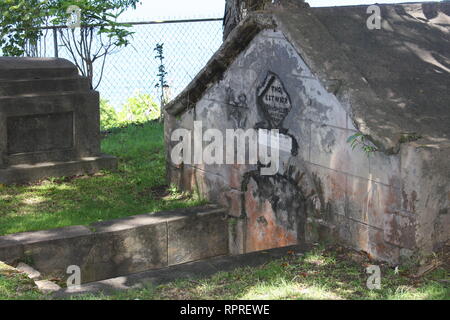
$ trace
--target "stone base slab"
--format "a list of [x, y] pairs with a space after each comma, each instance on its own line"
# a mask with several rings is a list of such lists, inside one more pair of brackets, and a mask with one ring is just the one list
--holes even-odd
[[228, 254], [228, 224], [225, 218], [226, 210], [214, 205], [205, 206], [139, 215], [108, 221], [94, 223], [88, 226], [73, 226], [49, 230], [13, 234], [0, 237], [0, 260], [13, 266], [20, 262], [25, 262], [40, 272], [45, 277], [55, 277], [63, 280], [68, 278], [67, 270], [68, 266], [78, 266], [80, 270], [81, 282], [86, 283], [145, 271]]
[[110, 170], [114, 170], [117, 168], [118, 162], [117, 158], [109, 155], [102, 154], [100, 157], [85, 157], [75, 161], [59, 162], [48, 162], [29, 165], [15, 165], [0, 169], [0, 184], [17, 184], [29, 182], [35, 182], [50, 177], [73, 176], [87, 174], [93, 174], [103, 169]]
[[212, 276], [219, 272], [226, 272], [245, 267], [258, 267], [276, 259], [287, 257], [300, 256], [309, 248], [304, 246], [290, 246], [288, 247], [272, 249], [240, 255], [216, 257], [155, 270], [148, 271], [110, 279], [84, 284], [80, 286], [74, 286], [67, 288], [63, 288], [52, 295], [56, 298], [66, 298], [83, 294], [95, 294], [99, 292], [103, 294], [115, 293], [119, 290], [135, 289], [148, 287], [149, 285], [156, 286], [182, 279], [194, 279]]

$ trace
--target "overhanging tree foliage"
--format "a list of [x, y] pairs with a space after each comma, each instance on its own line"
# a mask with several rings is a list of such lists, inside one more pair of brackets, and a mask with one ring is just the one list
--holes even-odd
[[37, 55], [37, 47], [38, 41], [42, 35], [42, 31], [39, 26], [46, 25], [48, 16], [43, 9], [44, 2], [40, 0], [2, 0], [0, 3], [0, 46], [4, 56], [23, 56], [21, 55], [33, 56]]

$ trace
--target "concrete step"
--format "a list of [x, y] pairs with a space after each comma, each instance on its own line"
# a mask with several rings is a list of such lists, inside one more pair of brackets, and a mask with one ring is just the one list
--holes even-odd
[[0, 168], [0, 184], [8, 185], [13, 184], [18, 184], [30, 182], [36, 182], [48, 177], [75, 176], [86, 174], [92, 174], [99, 171], [100, 169], [111, 170], [115, 170], [117, 167], [117, 159], [118, 158], [103, 154], [97, 157], [86, 157], [75, 160], [47, 162], [31, 164], [11, 165], [4, 169]]
[[40, 102], [37, 100], [49, 99], [54, 99], [62, 96], [62, 99], [73, 96], [81, 96], [91, 94], [96, 94], [96, 91], [92, 90], [88, 90], [86, 91], [78, 91], [50, 92], [46, 92], [28, 93], [20, 94], [12, 96], [0, 96], [0, 108], [4, 108], [6, 106], [10, 104], [14, 105], [19, 104], [15, 102], [32, 102], [36, 99], [38, 104]]
[[66, 59], [48, 58], [28, 58], [6, 57], [1, 57], [0, 70], [0, 80], [9, 80], [32, 79], [43, 79], [67, 77], [74, 77], [78, 75], [78, 71], [75, 65]]
[[231, 271], [243, 267], [258, 267], [276, 259], [282, 258], [288, 256], [300, 256], [309, 248], [300, 246], [288, 246], [290, 247], [279, 248], [232, 256], [222, 256], [183, 264], [119, 277], [83, 284], [79, 286], [73, 286], [61, 289], [53, 294], [57, 298], [65, 298], [73, 295], [102, 293], [107, 294], [120, 290], [136, 289], [151, 285], [156, 286], [180, 279], [196, 279], [211, 276], [218, 272], [227, 271]]
[[86, 91], [90, 90], [89, 79], [79, 76], [75, 77], [65, 78], [58, 78], [42, 79], [38, 80], [34, 79], [18, 80], [0, 80], [0, 96], [14, 96], [30, 94], [37, 94], [42, 93], [57, 92]]
[[14, 116], [30, 115], [30, 110], [34, 110], [34, 114], [41, 114], [45, 113], [49, 114], [74, 110], [77, 105], [85, 106], [88, 103], [94, 103], [97, 107], [99, 96], [96, 91], [91, 90], [87, 91], [78, 91], [56, 92], [34, 93], [17, 95], [15, 96], [0, 96], [0, 113], [7, 114], [9, 117]]
[[69, 266], [78, 266], [81, 271], [81, 282], [86, 283], [170, 266], [228, 254], [228, 223], [225, 218], [227, 210], [214, 205], [205, 206], [139, 215], [109, 221], [94, 223], [88, 226], [75, 226], [49, 230], [21, 233], [0, 237], [0, 261], [13, 265], [24, 261], [42, 274], [43, 278], [57, 277], [64, 280], [68, 278], [67, 270]]
[[8, 80], [31, 79], [46, 79], [66, 77], [74, 77], [78, 75], [78, 70], [71, 68], [49, 68], [45, 69], [14, 69], [5, 71], [1, 70], [0, 73], [0, 80]]

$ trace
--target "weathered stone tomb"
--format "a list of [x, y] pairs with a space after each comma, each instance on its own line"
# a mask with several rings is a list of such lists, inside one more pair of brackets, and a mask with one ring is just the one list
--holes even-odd
[[116, 157], [100, 154], [99, 103], [99, 93], [90, 89], [89, 80], [78, 75], [76, 66], [64, 59], [0, 57], [0, 183], [5, 184], [31, 182], [47, 177], [70, 176], [88, 173], [94, 173], [102, 169], [114, 169], [117, 165]]
[[[279, 5], [250, 15], [235, 28], [219, 50], [192, 82], [166, 109], [165, 128], [168, 180], [188, 190], [198, 191], [212, 201], [227, 206], [230, 218], [230, 252], [241, 253], [323, 239], [337, 241], [367, 252], [374, 258], [395, 263], [415, 253], [427, 254], [449, 240], [450, 232], [450, 3], [381, 5], [382, 21], [380, 30], [368, 30], [366, 23], [368, 16], [366, 6], [327, 8], [313, 8], [296, 1], [281, 1]], [[279, 154], [280, 164], [278, 171], [272, 175], [262, 175], [263, 164], [207, 164], [197, 160], [174, 162], [171, 154], [180, 143], [173, 135], [175, 129], [185, 128], [191, 132], [192, 159], [196, 156], [194, 143], [203, 142], [204, 148], [213, 143], [211, 139], [194, 132], [196, 121], [201, 121], [203, 134], [209, 129], [218, 129], [225, 138], [227, 129], [278, 129], [280, 134]], [[359, 132], [366, 137], [353, 150], [348, 138]], [[364, 145], [377, 151], [366, 153]], [[246, 145], [260, 144], [259, 140]]]

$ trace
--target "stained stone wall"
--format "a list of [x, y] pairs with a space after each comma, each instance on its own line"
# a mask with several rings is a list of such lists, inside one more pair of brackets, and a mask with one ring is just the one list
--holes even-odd
[[117, 158], [101, 153], [100, 142], [100, 126], [99, 93], [91, 89], [87, 78], [79, 76], [76, 66], [65, 59], [49, 58], [32, 58], [0, 57], [0, 184], [28, 183], [49, 177], [70, 176], [96, 172], [102, 169], [115, 169], [117, 165]]
[[[433, 247], [437, 237], [448, 237], [449, 214], [425, 212], [425, 202], [420, 202], [423, 211], [418, 211], [419, 196], [410, 185], [421, 183], [421, 163], [411, 163], [420, 158], [412, 146], [405, 146], [400, 154], [392, 155], [376, 152], [369, 156], [359, 148], [352, 149], [347, 139], [357, 132], [351, 118], [349, 106], [339, 102], [333, 93], [336, 88], [323, 86], [280, 31], [266, 30], [258, 34], [250, 44], [229, 67], [221, 80], [206, 91], [203, 97], [195, 106], [176, 117], [167, 114], [165, 132], [167, 147], [169, 180], [185, 189], [198, 191], [209, 199], [229, 208], [230, 222], [230, 249], [234, 254], [323, 239], [333, 239], [369, 253], [372, 257], [397, 263], [404, 256], [409, 256], [422, 240], [422, 246]], [[171, 148], [177, 143], [169, 140], [174, 128], [193, 129], [193, 121], [203, 121], [204, 131], [210, 128], [219, 129], [225, 138], [225, 129], [276, 128], [288, 139], [292, 139], [294, 149], [280, 151], [281, 167], [275, 176], [262, 176], [257, 165], [174, 165], [170, 159]], [[284, 106], [280, 112], [263, 105], [266, 99], [277, 99]], [[281, 88], [280, 92], [269, 98], [264, 90], [267, 81]], [[436, 208], [445, 208], [447, 192], [443, 192], [435, 199]], [[442, 230], [438, 232], [429, 225], [439, 225]], [[427, 221], [425, 225], [417, 227], [418, 220]], [[449, 181], [444, 177], [441, 184]], [[415, 172], [408, 176], [407, 170]], [[429, 189], [435, 182], [430, 181]]]

